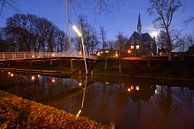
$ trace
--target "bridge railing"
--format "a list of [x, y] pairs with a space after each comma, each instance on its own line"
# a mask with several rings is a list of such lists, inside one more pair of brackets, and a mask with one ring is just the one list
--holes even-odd
[[[67, 53], [61, 52], [0, 52], [0, 60], [11, 60], [26, 59], [30, 59], [43, 58], [47, 58], [62, 57], [74, 57], [83, 58], [83, 56], [81, 55], [71, 55]], [[91, 56], [86, 58], [90, 58], [95, 59], [95, 57]]]

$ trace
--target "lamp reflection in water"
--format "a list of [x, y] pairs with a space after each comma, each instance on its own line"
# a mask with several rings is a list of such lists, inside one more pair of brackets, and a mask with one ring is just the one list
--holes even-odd
[[8, 72], [8, 75], [12, 74], [10, 73], [12, 72]]
[[79, 117], [83, 109], [85, 99], [87, 86], [87, 79], [88, 77], [86, 75], [85, 85], [83, 89], [83, 93], [81, 105], [80, 109], [76, 115], [78, 117]]
[[136, 86], [136, 89], [137, 91], [140, 90], [139, 86]]
[[55, 83], [55, 79], [53, 77], [52, 79], [52, 83]]
[[35, 76], [32, 76], [31, 79], [32, 81], [35, 80]]
[[82, 82], [78, 82], [78, 86], [82, 87], [80, 86], [82, 86]]
[[128, 88], [127, 91], [130, 92], [131, 90], [132, 89]]
[[12, 72], [10, 76], [13, 77], [14, 75]]

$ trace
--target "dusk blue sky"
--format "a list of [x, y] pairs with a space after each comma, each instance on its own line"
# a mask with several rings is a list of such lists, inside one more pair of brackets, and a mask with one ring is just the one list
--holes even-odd
[[[119, 8], [115, 6], [113, 10], [104, 14], [99, 15], [92, 5], [95, 0], [85, 0], [91, 2], [84, 5], [79, 3], [75, 5], [74, 2], [70, 7], [70, 17], [72, 22], [76, 24], [78, 15], [82, 15], [86, 16], [88, 23], [95, 27], [97, 32], [99, 32], [99, 27], [102, 26], [104, 27], [107, 33], [107, 40], [112, 40], [116, 39], [116, 36], [119, 31], [129, 38], [132, 33], [136, 28], [138, 15], [140, 12], [141, 16], [142, 24], [143, 28], [143, 32], [149, 32], [153, 29], [153, 24], [154, 16], [151, 17], [147, 12], [147, 8], [149, 7], [148, 0], [123, 0]], [[67, 27], [65, 11], [65, 0], [14, 0], [18, 5], [18, 9], [16, 10], [8, 8], [3, 10], [3, 14], [0, 17], [0, 27], [5, 27], [6, 19], [16, 13], [27, 13], [36, 15], [42, 17], [46, 18], [52, 22], [62, 30], [67, 31]], [[184, 0], [186, 6], [176, 14], [173, 23], [174, 28], [182, 31], [186, 34], [194, 34], [194, 23], [192, 23], [187, 26], [186, 27], [183, 21], [194, 15], [194, 0]], [[76, 1], [82, 1], [78, 0]]]

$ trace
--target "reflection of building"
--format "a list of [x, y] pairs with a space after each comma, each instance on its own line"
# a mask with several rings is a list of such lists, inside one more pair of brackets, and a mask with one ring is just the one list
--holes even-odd
[[[151, 85], [152, 86], [148, 85], [150, 86], [142, 85], [144, 86], [130, 86], [130, 96], [133, 102], [136, 104], [137, 108], [138, 118], [140, 118], [141, 110], [141, 102], [142, 100], [147, 101], [149, 100], [152, 95], [153, 97], [155, 92], [156, 86], [154, 85], [155, 86]], [[129, 89], [128, 87], [128, 91], [129, 93]]]
[[130, 55], [138, 56], [149, 55], [155, 55], [156, 53], [156, 46], [155, 39], [150, 36], [149, 33], [142, 33], [142, 28], [140, 14], [139, 15], [137, 27], [137, 31], [134, 31], [134, 32], [130, 38], [127, 43], [127, 50], [131, 50], [130, 53]]
[[135, 104], [137, 101], [143, 101], [141, 100], [148, 101], [151, 96], [154, 96], [155, 91], [156, 87], [157, 86], [147, 86], [143, 85], [145, 86], [139, 86], [139, 90], [136, 90], [138, 89], [134, 87], [134, 90], [131, 90], [130, 94], [131, 98]]

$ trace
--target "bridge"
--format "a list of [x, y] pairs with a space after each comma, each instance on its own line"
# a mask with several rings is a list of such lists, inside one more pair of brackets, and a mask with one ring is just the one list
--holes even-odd
[[[83, 55], [70, 55], [69, 53], [59, 52], [0, 52], [0, 61], [16, 60], [31, 59], [41, 59], [48, 58], [46, 59], [51, 58], [59, 58], [63, 57], [72, 58], [83, 58]], [[95, 60], [97, 58], [94, 56], [87, 56], [87, 58]]]

